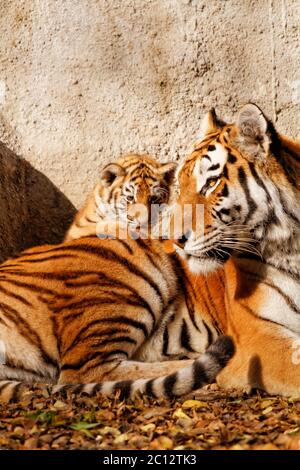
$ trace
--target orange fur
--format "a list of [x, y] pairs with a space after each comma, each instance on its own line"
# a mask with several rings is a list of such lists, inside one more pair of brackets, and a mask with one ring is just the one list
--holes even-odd
[[[211, 300], [221, 299], [215, 308], [209, 303], [210, 315], [216, 309], [221, 331], [231, 336], [236, 346], [236, 353], [233, 359], [221, 372], [218, 378], [220, 385], [227, 388], [234, 387], [246, 389], [257, 387], [273, 394], [300, 396], [300, 365], [292, 360], [295, 349], [295, 341], [299, 336], [295, 329], [286, 327], [284, 315], [281, 324], [272, 319], [272, 311], [267, 312], [270, 318], [264, 317], [267, 306], [276, 295], [280, 292], [282, 303], [286, 302], [288, 315], [288, 302], [293, 303], [283, 289], [282, 284], [288, 288], [295, 281], [293, 275], [282, 273], [274, 267], [269, 266], [262, 261], [232, 257], [222, 267], [220, 262], [218, 274], [205, 275], [200, 273], [187, 275], [194, 278], [193, 282], [198, 313], [202, 316], [205, 309], [203, 302], [207, 287], [211, 292]], [[204, 204], [204, 237], [209, 233], [215, 222], [212, 214], [224, 196], [224, 186], [227, 194], [240, 184], [238, 174], [243, 174], [246, 182], [254, 177], [251, 165], [255, 165], [255, 170], [261, 179], [257, 191], [262, 189], [262, 180], [269, 178], [274, 187], [279, 187], [288, 192], [290, 200], [295, 197], [294, 207], [299, 199], [300, 153], [300, 144], [284, 137], [276, 136], [277, 148], [266, 143], [264, 148], [246, 140], [242, 142], [241, 132], [237, 125], [213, 125], [210, 117], [209, 128], [190, 156], [183, 162], [178, 173], [178, 181], [180, 192], [177, 202], [179, 208], [183, 208], [185, 204], [193, 204], [193, 219], [191, 223], [191, 231], [196, 229], [195, 208], [197, 204]], [[208, 147], [212, 148], [219, 145], [231, 156], [232, 163], [226, 163], [217, 188], [208, 195], [199, 192], [199, 173], [195, 172], [196, 165], [208, 154]], [[284, 242], [270, 242], [266, 247], [262, 239], [261, 244], [267, 257], [271, 255], [271, 250], [285, 250]], [[288, 223], [297, 225], [297, 214], [290, 213]], [[274, 275], [281, 276], [282, 282], [276, 284], [269, 276]], [[184, 248], [178, 240], [178, 245], [183, 253]], [[294, 323], [298, 322], [296, 313]], [[254, 148], [255, 157], [251, 156]], [[277, 315], [283, 314], [278, 310]]]

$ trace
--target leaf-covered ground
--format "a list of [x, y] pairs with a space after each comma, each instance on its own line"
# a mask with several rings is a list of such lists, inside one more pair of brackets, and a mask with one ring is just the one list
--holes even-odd
[[99, 395], [94, 397], [83, 396], [51, 397], [44, 391], [29, 393], [21, 404], [0, 405], [0, 449], [180, 449], [300, 449], [300, 400], [291, 398], [271, 397], [256, 392], [250, 396], [240, 394], [234, 391], [225, 392], [214, 385], [192, 397], [169, 402], [138, 398], [133, 401], [121, 402], [118, 398], [108, 399]]

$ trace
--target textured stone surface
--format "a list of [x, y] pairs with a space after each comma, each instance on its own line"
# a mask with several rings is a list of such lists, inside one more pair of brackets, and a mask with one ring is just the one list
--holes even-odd
[[148, 152], [162, 159], [175, 159], [186, 153], [197, 134], [200, 116], [213, 105], [225, 117], [231, 119], [236, 109], [249, 99], [257, 102], [276, 123], [280, 131], [300, 139], [300, 102], [299, 32], [300, 0], [63, 0], [2, 0], [0, 4], [1, 53], [0, 70], [0, 128], [2, 139], [9, 148], [25, 158], [44, 174], [78, 206], [95, 182], [101, 165], [125, 152], [133, 151]]
[[25, 248], [46, 243], [59, 243], [63, 238], [67, 227], [74, 216], [75, 208], [62, 193], [44, 174], [33, 168], [30, 163], [18, 157], [4, 145], [0, 142], [0, 262], [17, 254]]

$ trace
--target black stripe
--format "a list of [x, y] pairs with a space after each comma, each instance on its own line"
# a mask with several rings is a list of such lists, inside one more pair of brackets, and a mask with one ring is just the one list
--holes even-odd
[[96, 224], [97, 222], [97, 220], [93, 220], [91, 219], [87, 216], [85, 216], [86, 221], [91, 224]]
[[215, 350], [211, 351], [208, 351], [207, 354], [209, 354], [213, 359], [217, 365], [218, 365], [220, 369], [224, 367], [228, 361], [227, 359], [225, 360], [221, 353]]
[[130, 245], [130, 244], [125, 241], [126, 240], [121, 239], [117, 238], [119, 239], [116, 239], [118, 243], [119, 243], [125, 248], [128, 253], [128, 254], [132, 255], [134, 252], [134, 251]]
[[157, 398], [156, 394], [154, 393], [153, 384], [155, 380], [156, 379], [149, 379], [151, 380], [147, 381], [145, 388], [145, 394], [149, 397], [153, 398]]
[[[77, 245], [72, 242], [69, 244], [65, 244], [52, 249], [51, 251], [54, 251], [63, 249], [64, 251], [68, 250], [88, 253], [102, 258], [120, 263], [128, 269], [132, 273], [139, 277], [143, 278], [152, 288], [156, 293], [163, 305], [164, 303], [164, 298], [162, 292], [159, 287], [151, 277], [147, 273], [140, 269], [134, 264], [130, 262], [127, 258], [117, 254], [111, 249], [101, 246], [100, 240], [93, 238], [90, 239], [95, 242], [97, 240], [97, 245], [95, 246], [82, 243]], [[32, 273], [14, 271], [9, 274], [45, 279], [65, 280], [74, 278], [79, 273], [77, 271], [49, 273], [30, 272]], [[83, 271], [78, 271], [81, 275], [83, 274]]]
[[253, 278], [261, 284], [265, 285], [276, 291], [283, 299], [288, 306], [294, 313], [299, 314], [300, 314], [300, 310], [291, 297], [290, 297], [279, 287], [266, 279], [265, 279], [257, 274], [242, 268], [240, 268], [240, 271], [247, 276], [249, 276]]
[[205, 366], [198, 360], [195, 360], [192, 367], [193, 373], [193, 384], [191, 390], [196, 390], [200, 388], [205, 385], [210, 383], [210, 379], [207, 373]]
[[[300, 281], [300, 277], [299, 273], [289, 269], [281, 267], [279, 267], [275, 264], [274, 264], [270, 261], [263, 260], [264, 264], [265, 264], [282, 273], [293, 278], [295, 280]], [[261, 257], [259, 260], [255, 260], [261, 263]]]
[[181, 335], [180, 339], [181, 343], [181, 346], [188, 351], [193, 352], [195, 352], [195, 350], [191, 347], [190, 342], [190, 336], [187, 325], [187, 324], [184, 318], [182, 323], [181, 330]]
[[257, 205], [253, 199], [250, 194], [250, 191], [248, 186], [247, 177], [243, 167], [239, 167], [238, 170], [238, 178], [241, 186], [243, 190], [247, 201], [248, 207], [248, 213], [246, 218], [244, 222], [246, 224], [250, 219], [257, 208]]
[[229, 153], [228, 157], [228, 161], [231, 165], [232, 164], [236, 163], [237, 159], [238, 158], [231, 153]]
[[220, 164], [218, 163], [219, 164], [215, 164], [210, 167], [209, 167], [207, 171], [212, 171], [216, 170], [220, 168]]
[[44, 258], [30, 259], [28, 259], [22, 260], [22, 263], [38, 263], [46, 261], [50, 261], [54, 260], [63, 259], [75, 258], [75, 255], [69, 254], [58, 254], [56, 255], [51, 255]]
[[210, 328], [207, 323], [203, 320], [202, 319], [203, 323], [203, 324], [207, 333], [207, 347], [211, 345], [213, 341], [213, 334]]
[[162, 349], [163, 355], [167, 356], [169, 355], [168, 352], [169, 340], [168, 325], [165, 325], [165, 328], [163, 334], [163, 351]]
[[221, 195], [221, 197], [228, 197], [229, 193], [227, 184], [225, 183], [222, 190]]
[[226, 165], [224, 165], [223, 172], [224, 179], [225, 177], [228, 181], [228, 169]]
[[116, 382], [113, 388], [114, 391], [120, 391], [120, 400], [123, 400], [129, 398], [131, 394], [132, 380], [126, 380], [122, 381]]
[[139, 330], [142, 331], [146, 339], [149, 335], [146, 325], [142, 322], [135, 320], [132, 319], [125, 316], [116, 316], [116, 317], [101, 319], [94, 320], [90, 322], [78, 331], [76, 337], [79, 338], [84, 332], [88, 330], [92, 327], [96, 325], [101, 325], [107, 323], [121, 323], [123, 327], [123, 325], [127, 325]]
[[265, 191], [268, 202], [271, 202], [272, 200], [272, 199], [267, 188], [266, 187], [263, 181], [258, 174], [256, 170], [255, 166], [253, 162], [249, 162], [249, 168], [253, 177], [255, 180], [258, 186], [259, 186]]
[[76, 385], [73, 389], [72, 387], [72, 392], [75, 394], [80, 394], [83, 390], [85, 386], [85, 384], [80, 384]]
[[226, 208], [222, 208], [218, 211], [216, 211], [216, 212], [229, 216], [230, 214], [230, 209]]
[[214, 301], [213, 297], [211, 293], [207, 279], [205, 278], [204, 280], [207, 293], [210, 304], [212, 306], [215, 313], [215, 316], [211, 314], [211, 316], [213, 321], [213, 325], [218, 333], [221, 334], [222, 332], [222, 331], [217, 322], [216, 318], [219, 318], [219, 314], [218, 309]]
[[149, 275], [145, 272], [138, 268], [135, 264], [131, 263], [128, 259], [116, 253], [111, 249], [103, 247], [100, 243], [96, 246], [81, 243], [83, 244], [77, 245], [68, 245], [64, 247], [69, 249], [73, 251], [88, 253], [104, 259], [117, 262], [125, 266], [128, 270], [130, 272], [144, 279], [152, 288], [160, 299], [163, 305], [164, 303], [163, 295], [159, 287]]
[[115, 278], [107, 276], [104, 272], [99, 271], [94, 273], [99, 279], [99, 282], [95, 282], [90, 280], [82, 281], [65, 281], [66, 287], [85, 287], [100, 286], [98, 287], [110, 286], [114, 288], [123, 288], [129, 290], [138, 301], [150, 312], [153, 317], [155, 317], [154, 312], [147, 300], [142, 297], [139, 293], [138, 289], [135, 289], [134, 286], [128, 284]]
[[68, 395], [68, 393], [70, 390], [74, 391], [74, 386], [71, 384], [67, 384], [63, 386], [59, 391], [59, 393], [63, 399], [67, 399]]
[[173, 392], [175, 384], [176, 384], [178, 374], [176, 373], [174, 373], [169, 375], [164, 379], [163, 384], [163, 389], [164, 395], [170, 398], [174, 397], [174, 392]]
[[194, 307], [195, 303], [190, 298], [189, 292], [187, 287], [188, 285], [194, 299], [197, 297], [195, 293], [194, 288], [189, 279], [186, 275], [181, 263], [176, 254], [172, 258], [173, 266], [178, 278], [184, 280], [181, 284], [181, 288], [183, 292], [185, 300], [189, 315], [195, 329], [201, 333], [201, 331], [195, 320], [195, 309]]
[[75, 340], [65, 349], [63, 350], [63, 354], [66, 355], [70, 350], [74, 349], [79, 342], [83, 343], [86, 339], [91, 339], [89, 338], [97, 337], [99, 338], [108, 335], [110, 336], [114, 334], [123, 333], [128, 333], [128, 329], [122, 328], [107, 328], [109, 329], [93, 332], [87, 335], [83, 338], [82, 337], [77, 335]]
[[281, 142], [281, 147], [284, 152], [286, 152], [289, 156], [297, 161], [298, 164], [300, 159], [300, 154], [297, 153], [296, 150], [291, 149], [285, 142]]
[[237, 301], [239, 305], [247, 311], [247, 312], [264, 322], [268, 322], [274, 324], [282, 326], [282, 324], [264, 317], [262, 317], [251, 308], [247, 305], [242, 302], [238, 301]]
[[[134, 339], [128, 336], [119, 336], [121, 337], [108, 338], [103, 340], [99, 340], [99, 341], [92, 344], [91, 347], [95, 347], [104, 346], [110, 344], [118, 343], [123, 342], [136, 345], [137, 343], [138, 342]], [[87, 336], [86, 338], [83, 339], [87, 339]]]
[[[38, 382], [38, 379], [40, 379], [41, 375], [36, 369], [34, 369], [26, 367], [22, 364], [21, 368], [20, 365], [15, 363], [12, 358], [6, 358], [5, 367], [6, 367], [15, 371], [13, 372], [18, 372], [20, 371], [28, 373], [36, 377], [35, 381]], [[43, 372], [43, 377], [46, 377], [48, 374], [49, 379], [51, 379], [53, 374], [46, 369], [44, 369]]]
[[275, 213], [275, 211], [273, 207], [272, 206], [272, 199], [268, 190], [265, 184], [258, 174], [256, 170], [255, 166], [253, 162], [249, 162], [249, 168], [253, 177], [255, 180], [257, 185], [263, 189], [266, 195], [267, 201], [269, 204], [269, 211], [266, 222], [265, 223], [267, 230], [269, 229], [271, 224], [275, 224], [280, 223]]
[[144, 240], [139, 239], [135, 242], [140, 243], [141, 249], [144, 245], [144, 247], [147, 251], [145, 253], [146, 256], [149, 261], [153, 266], [160, 274], [163, 278], [169, 288], [170, 281], [170, 277], [167, 270], [165, 269], [164, 268], [164, 260], [162, 260], [162, 267], [157, 260], [158, 258], [159, 260], [159, 255], [156, 251], [155, 254], [147, 244], [143, 244]]
[[17, 326], [17, 330], [19, 330], [19, 333], [25, 337], [29, 341], [33, 344], [40, 350], [43, 360], [48, 364], [53, 365], [56, 369], [58, 366], [57, 361], [48, 354], [44, 348], [40, 337], [36, 331], [32, 329], [26, 320], [22, 317], [20, 315], [18, 311], [6, 304], [0, 302], [0, 307], [2, 310], [4, 315]]
[[3, 287], [5, 286], [0, 285], [0, 292], [1, 292], [9, 297], [11, 297], [19, 301], [25, 305], [31, 307], [32, 307], [32, 303], [28, 300], [22, 296], [13, 292], [10, 291], [5, 288]]
[[118, 356], [112, 360], [116, 362], [122, 358], [119, 356], [126, 356], [127, 359], [129, 354], [125, 351], [120, 349], [115, 349], [117, 350], [112, 350], [107, 352], [97, 351], [93, 353], [88, 354], [87, 356], [76, 362], [70, 363], [63, 363], [61, 367], [61, 370], [79, 370], [81, 369], [90, 362], [97, 358], [101, 358], [101, 361], [113, 355]]
[[97, 383], [94, 387], [93, 389], [93, 393], [101, 392], [102, 388], [103, 388], [103, 384], [101, 383]]
[[79, 309], [84, 310], [88, 308], [96, 306], [109, 305], [118, 305], [119, 310], [121, 305], [125, 305], [143, 309], [147, 311], [150, 314], [152, 322], [152, 330], [154, 327], [156, 322], [156, 318], [152, 310], [148, 309], [146, 304], [144, 302], [131, 298], [124, 296], [119, 295], [115, 292], [111, 292], [111, 297], [106, 297], [102, 296], [98, 297], [93, 297], [86, 299], [81, 300], [77, 302], [69, 303], [62, 306], [57, 307], [53, 307], [49, 306], [53, 314], [58, 314], [66, 310], [72, 309], [74, 310]]
[[20, 281], [16, 280], [17, 279], [5, 278], [0, 276], [0, 280], [4, 282], [7, 282], [14, 285], [18, 287], [24, 287], [24, 288], [41, 294], [45, 294], [52, 295], [58, 297], [59, 297], [59, 293], [54, 289], [50, 289], [40, 286]]
[[290, 218], [298, 225], [300, 224], [300, 220], [295, 214], [291, 212], [287, 206], [285, 200], [284, 202], [283, 196], [280, 189], [278, 188], [277, 187], [277, 192], [279, 197], [283, 212]]

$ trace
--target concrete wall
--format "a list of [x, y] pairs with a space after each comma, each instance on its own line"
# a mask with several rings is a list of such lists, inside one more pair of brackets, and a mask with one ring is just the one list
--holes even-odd
[[200, 118], [204, 111], [213, 106], [225, 117], [231, 119], [238, 106], [249, 100], [257, 102], [274, 120], [281, 131], [300, 139], [300, 37], [300, 0], [295, 0], [7, 0], [0, 0], [1, 51], [0, 56], [0, 130], [4, 143], [15, 152], [25, 158], [48, 177], [76, 206], [80, 204], [97, 179], [99, 166], [131, 150], [151, 153], [162, 159], [174, 159], [185, 154], [197, 133]]

